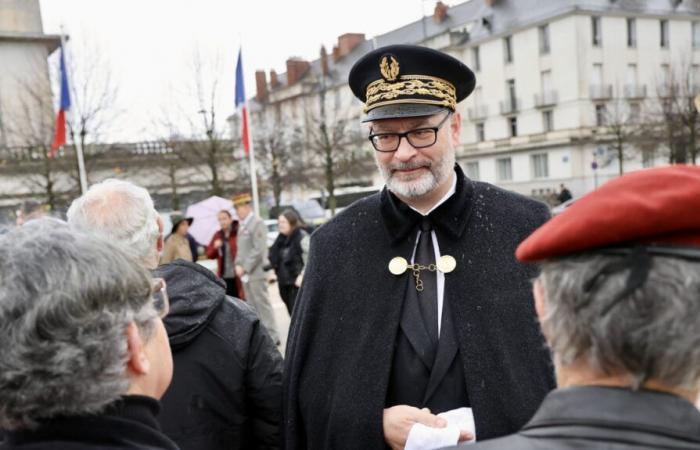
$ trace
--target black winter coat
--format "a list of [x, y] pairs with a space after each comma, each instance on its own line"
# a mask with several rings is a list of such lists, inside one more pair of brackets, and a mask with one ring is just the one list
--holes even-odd
[[291, 235], [287, 236], [281, 233], [277, 237], [269, 251], [269, 259], [272, 266], [275, 271], [278, 283], [283, 286], [293, 285], [297, 277], [302, 271], [304, 267], [303, 252], [301, 244], [302, 239], [308, 235], [302, 228], [296, 228]]
[[[286, 449], [385, 449], [382, 422], [395, 346], [409, 272], [397, 277], [388, 271], [389, 260], [398, 255], [410, 260], [420, 216], [385, 189], [352, 205], [316, 231], [312, 236], [310, 256], [292, 320], [286, 354], [284, 406]], [[536, 320], [530, 280], [537, 275], [536, 267], [519, 263], [514, 255], [517, 245], [549, 217], [548, 208], [543, 204], [485, 183], [469, 181], [457, 165], [457, 189], [455, 194], [430, 214], [442, 254], [452, 255], [457, 261], [456, 269], [445, 276], [444, 302], [449, 302], [463, 368], [465, 386], [474, 414], [478, 439], [487, 439], [514, 433], [528, 421], [554, 383], [550, 358]]]
[[0, 445], [0, 450], [114, 450], [121, 449], [144, 450], [177, 450], [178, 447], [159, 430], [155, 417], [159, 410], [158, 402], [153, 398], [142, 396], [124, 396], [100, 414], [68, 417], [59, 417], [41, 422], [38, 428], [30, 430], [7, 432], [4, 440]]
[[170, 311], [164, 320], [174, 359], [174, 373], [172, 383], [161, 401], [162, 409], [158, 419], [164, 432], [184, 450], [251, 449], [275, 449], [280, 447], [282, 359], [274, 343], [251, 308], [243, 301], [225, 295], [225, 286], [222, 280], [202, 266], [180, 260], [158, 267], [154, 275], [165, 278], [170, 299]]

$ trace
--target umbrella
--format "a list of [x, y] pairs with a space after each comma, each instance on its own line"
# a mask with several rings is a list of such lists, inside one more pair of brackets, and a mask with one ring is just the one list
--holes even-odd
[[190, 205], [187, 209], [186, 216], [194, 219], [192, 226], [189, 229], [189, 233], [201, 244], [207, 246], [215, 232], [219, 230], [220, 228], [217, 218], [218, 213], [222, 210], [226, 210], [230, 212], [235, 219], [236, 215], [232, 210], [233, 205], [230, 200], [216, 196], [212, 196], [200, 202]]

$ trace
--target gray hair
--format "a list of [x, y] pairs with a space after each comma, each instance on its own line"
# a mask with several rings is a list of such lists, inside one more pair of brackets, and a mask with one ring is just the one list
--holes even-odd
[[56, 416], [96, 413], [125, 393], [130, 385], [126, 370], [128, 349], [125, 331], [133, 320], [146, 340], [154, 331], [157, 314], [151, 300], [151, 281], [149, 272], [117, 247], [97, 237], [77, 231], [58, 219], [38, 219], [0, 236], [0, 359], [0, 428], [9, 430], [31, 428], [40, 420]]
[[157, 221], [158, 216], [149, 193], [143, 188], [129, 182], [115, 179], [109, 179], [94, 185], [82, 196], [73, 201], [67, 213], [68, 222], [73, 226], [99, 234], [111, 242], [122, 246], [124, 250], [148, 267], [157, 267], [158, 256], [157, 243], [159, 236]]
[[[620, 256], [582, 255], [548, 262], [543, 265], [541, 277], [545, 293], [546, 315], [541, 321], [542, 328], [555, 357], [555, 361], [567, 366], [580, 357], [596, 370], [607, 374], [619, 372], [631, 375], [634, 389], [640, 388], [646, 380], [654, 378], [670, 386], [686, 389], [696, 389], [700, 381], [700, 263], [666, 257], [652, 256], [651, 269], [644, 285], [620, 301], [605, 314], [603, 312], [617, 294], [624, 290], [629, 270], [607, 275], [597, 290], [584, 295], [584, 285], [604, 267]], [[589, 305], [581, 307], [589, 299]]]

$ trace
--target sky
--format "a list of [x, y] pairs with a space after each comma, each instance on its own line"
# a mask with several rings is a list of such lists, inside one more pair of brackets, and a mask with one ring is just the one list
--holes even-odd
[[[330, 52], [339, 35], [350, 32], [364, 33], [367, 38], [382, 34], [431, 14], [435, 5], [432, 0], [100, 0], [40, 0], [44, 30], [48, 33], [59, 33], [62, 26], [70, 36], [69, 55], [76, 67], [99, 52], [100, 67], [104, 66], [118, 90], [113, 110], [119, 111], [108, 137], [114, 141], [133, 141], [161, 137], [163, 122], [174, 122], [184, 129], [187, 120], [201, 122], [200, 105], [195, 94], [196, 72], [193, 61], [201, 61], [203, 85], [210, 88], [217, 79], [216, 106], [217, 118], [222, 120], [234, 112], [235, 66], [238, 50], [242, 46], [247, 98], [255, 94], [254, 71], [261, 69], [285, 72], [285, 62], [291, 55], [311, 60], [318, 57], [321, 45], [325, 45]], [[442, 0], [449, 5], [462, 4], [464, 0]]]

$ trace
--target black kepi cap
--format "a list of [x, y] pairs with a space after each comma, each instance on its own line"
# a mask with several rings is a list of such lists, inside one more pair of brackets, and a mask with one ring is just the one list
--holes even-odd
[[463, 100], [473, 91], [476, 81], [474, 73], [464, 64], [456, 58], [430, 48], [412, 45], [392, 45], [376, 49], [366, 54], [355, 63], [349, 74], [349, 84], [355, 96], [365, 104], [364, 112], [368, 114], [362, 122], [382, 119], [425, 116], [435, 114], [445, 109], [455, 111], [457, 103]]

